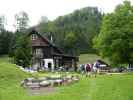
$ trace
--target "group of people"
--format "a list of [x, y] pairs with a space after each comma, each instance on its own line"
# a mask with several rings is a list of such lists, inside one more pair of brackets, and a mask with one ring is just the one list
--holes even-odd
[[93, 73], [96, 78], [97, 71], [98, 73], [100, 66], [100, 64], [98, 60], [92, 64], [88, 63], [89, 64], [81, 64], [79, 68], [79, 70], [81, 73], [85, 73], [87, 77], [88, 75], [90, 77]]

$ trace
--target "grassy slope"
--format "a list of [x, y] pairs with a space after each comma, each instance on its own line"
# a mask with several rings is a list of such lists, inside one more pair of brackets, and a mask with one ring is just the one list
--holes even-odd
[[110, 62], [106, 59], [104, 59], [99, 56], [95, 54], [81, 54], [79, 57], [79, 64], [92, 63], [93, 63], [97, 60], [100, 59], [108, 63]]
[[29, 96], [24, 89], [20, 87], [20, 84], [19, 84], [22, 79], [28, 76], [27, 74], [21, 71], [17, 68], [16, 69], [16, 65], [10, 64], [6, 62], [0, 62], [0, 100], [132, 100], [133, 96], [133, 92], [132, 94], [133, 88], [132, 86], [133, 82], [133, 76], [132, 74], [122, 75], [104, 76], [99, 76], [96, 78], [87, 78], [83, 76], [80, 77], [82, 77], [79, 83], [65, 87], [61, 87], [59, 88], [60, 90], [56, 94], [48, 95], [33, 96]]
[[11, 64], [7, 61], [9, 61], [9, 58], [5, 57], [1, 57], [3, 58], [0, 58], [0, 100], [19, 100], [20, 96], [21, 98], [23, 94], [25, 94], [24, 90], [20, 87], [20, 82], [25, 78], [29, 76], [29, 75], [25, 73], [18, 69], [16, 65], [12, 64]]

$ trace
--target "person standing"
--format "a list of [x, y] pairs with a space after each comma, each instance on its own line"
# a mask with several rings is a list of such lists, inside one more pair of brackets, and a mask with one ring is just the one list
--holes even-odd
[[91, 64], [86, 64], [85, 68], [86, 76], [89, 76], [90, 78], [91, 72]]
[[92, 71], [95, 77], [96, 77], [97, 72], [99, 67], [99, 64], [98, 59], [93, 65]]

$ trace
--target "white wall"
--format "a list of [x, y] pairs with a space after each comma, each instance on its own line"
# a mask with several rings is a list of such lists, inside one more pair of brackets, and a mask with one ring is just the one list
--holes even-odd
[[52, 59], [43, 59], [45, 63], [44, 66], [46, 68], [48, 68], [48, 63], [51, 63], [51, 68], [53, 72], [54, 70], [54, 60]]

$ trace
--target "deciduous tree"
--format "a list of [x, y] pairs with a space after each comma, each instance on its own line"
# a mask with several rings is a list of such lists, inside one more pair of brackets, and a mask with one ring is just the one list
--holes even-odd
[[125, 64], [129, 63], [133, 61], [133, 6], [129, 3], [131, 2], [125, 1], [124, 4], [122, 4], [116, 7], [115, 11], [112, 13], [108, 14], [104, 16], [102, 25], [100, 33], [94, 40], [94, 47], [98, 49], [100, 53], [103, 57], [108, 57], [113, 63], [114, 64]]

